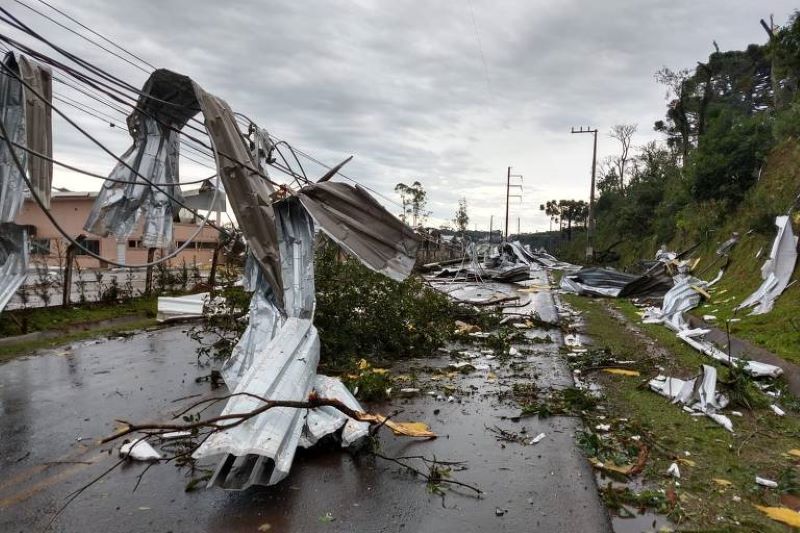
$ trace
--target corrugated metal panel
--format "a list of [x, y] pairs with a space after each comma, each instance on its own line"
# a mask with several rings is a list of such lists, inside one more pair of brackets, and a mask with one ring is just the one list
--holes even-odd
[[[179, 131], [198, 111], [191, 79], [159, 69], [145, 83], [135, 111], [128, 118], [128, 126], [134, 142], [121, 158], [104, 183], [83, 229], [95, 234], [125, 239], [131, 234], [139, 220], [143, 219], [142, 243], [144, 247], [169, 248], [172, 244], [174, 204], [165, 191], [180, 201], [179, 174]], [[151, 183], [159, 186], [161, 190], [155, 188]]]
[[757, 290], [738, 305], [736, 309], [754, 308], [751, 314], [755, 315], [767, 313], [772, 310], [775, 300], [780, 296], [787, 286], [794, 271], [797, 260], [797, 242], [798, 238], [794, 235], [790, 216], [778, 216], [775, 221], [778, 231], [770, 252], [770, 256], [761, 268], [763, 282]]
[[[0, 115], [11, 142], [22, 146], [26, 146], [26, 132], [24, 116], [24, 97], [21, 83], [3, 70], [0, 73]], [[23, 203], [25, 186], [22, 175], [15, 163], [7, 143], [3, 140], [0, 144], [0, 222], [10, 223], [14, 221]], [[9, 68], [16, 70], [16, 62], [12, 54], [8, 53], [4, 60], [4, 64]], [[27, 153], [22, 150], [15, 150], [18, 159], [25, 166], [27, 159]]]
[[10, 299], [24, 282], [27, 276], [27, 268], [29, 253], [28, 235], [24, 227], [14, 224], [6, 223], [0, 225], [0, 312], [4, 309]]

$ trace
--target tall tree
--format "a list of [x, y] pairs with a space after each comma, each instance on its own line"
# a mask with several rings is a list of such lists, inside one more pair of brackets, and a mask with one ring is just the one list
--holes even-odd
[[550, 223], [550, 229], [552, 232], [552, 226], [553, 222], [559, 223], [560, 211], [557, 200], [550, 200], [544, 204], [540, 205], [540, 210], [545, 212], [545, 214], [549, 217]]
[[621, 192], [624, 192], [625, 184], [625, 169], [630, 157], [630, 152], [633, 136], [637, 130], [637, 124], [617, 124], [612, 127], [609, 136], [620, 143], [620, 155], [614, 159], [616, 174]]
[[395, 192], [400, 195], [403, 212], [399, 215], [401, 220], [415, 228], [424, 224], [429, 214], [426, 210], [427, 202], [427, 193], [419, 181], [414, 181], [411, 186], [401, 182], [395, 186]]

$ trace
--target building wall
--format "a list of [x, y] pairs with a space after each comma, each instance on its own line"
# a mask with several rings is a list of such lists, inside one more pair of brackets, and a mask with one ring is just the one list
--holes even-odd
[[[94, 250], [100, 255], [116, 261], [118, 257], [117, 241], [113, 238], [96, 236], [83, 230], [83, 226], [88, 217], [95, 200], [95, 195], [91, 193], [72, 193], [68, 196], [53, 195], [50, 212], [68, 234], [74, 238], [85, 234], [87, 241], [97, 241], [98, 249]], [[31, 237], [31, 263], [44, 262], [50, 265], [59, 265], [59, 254], [62, 258], [66, 252], [67, 242], [53, 225], [35, 202], [26, 200], [16, 222], [21, 225], [32, 226]], [[218, 240], [218, 232], [213, 228], [205, 227], [190, 246], [169, 262], [173, 266], [179, 266], [184, 261], [191, 266], [195, 261], [200, 268], [210, 267], [214, 248]], [[125, 264], [140, 264], [147, 261], [147, 249], [141, 247], [141, 228], [137, 228], [125, 243]], [[174, 223], [174, 246], [185, 241], [196, 231], [197, 225], [188, 223]], [[78, 255], [77, 260], [81, 268], [103, 268], [109, 266], [90, 256]], [[49, 246], [49, 255], [40, 244]]]

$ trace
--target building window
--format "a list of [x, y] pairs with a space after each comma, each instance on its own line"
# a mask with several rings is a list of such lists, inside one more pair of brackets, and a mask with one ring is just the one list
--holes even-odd
[[30, 241], [30, 251], [32, 255], [50, 255], [51, 251], [50, 247], [51, 243], [51, 239], [33, 238]]
[[128, 248], [141, 248], [142, 246], [142, 241], [138, 240], [128, 240]]
[[197, 244], [198, 249], [215, 249], [217, 245], [217, 243], [212, 241], [198, 241]]
[[[95, 254], [100, 255], [100, 241], [96, 239], [82, 239], [80, 238], [76, 240], [82, 247]], [[78, 248], [75, 255], [88, 255], [82, 248]]]

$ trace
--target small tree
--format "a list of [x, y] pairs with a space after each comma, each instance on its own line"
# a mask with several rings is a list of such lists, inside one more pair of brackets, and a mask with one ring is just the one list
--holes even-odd
[[552, 226], [553, 222], [559, 223], [560, 209], [557, 200], [551, 200], [544, 204], [540, 205], [540, 210], [545, 212], [545, 214], [549, 217], [550, 223], [550, 229], [552, 232]]
[[465, 197], [463, 197], [458, 201], [458, 205], [453, 222], [455, 227], [461, 234], [462, 240], [463, 242], [465, 233], [468, 227], [469, 219], [467, 208], [467, 201]]
[[402, 182], [395, 185], [395, 191], [400, 195], [403, 212], [398, 216], [404, 223], [409, 224], [415, 228], [424, 224], [429, 214], [426, 210], [427, 202], [427, 193], [419, 181], [414, 181], [410, 187]]
[[615, 140], [619, 141], [621, 149], [620, 155], [613, 159], [614, 163], [620, 191], [624, 193], [625, 183], [625, 171], [626, 165], [630, 158], [630, 150], [632, 141], [632, 137], [635, 133], [637, 129], [637, 124], [619, 124], [612, 127], [609, 136]]

